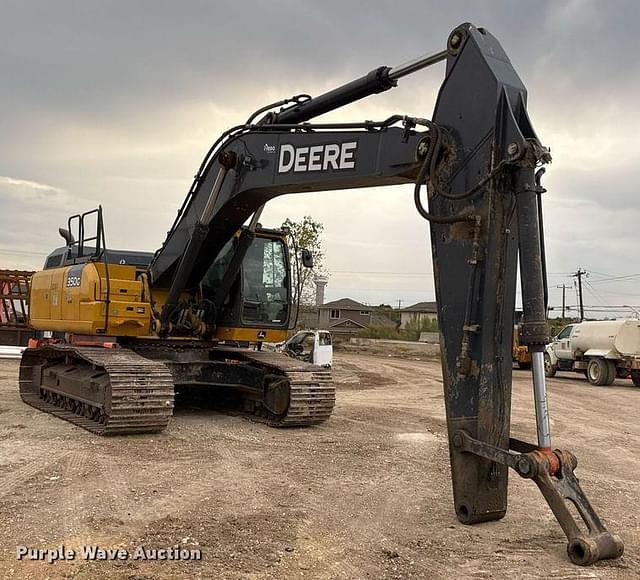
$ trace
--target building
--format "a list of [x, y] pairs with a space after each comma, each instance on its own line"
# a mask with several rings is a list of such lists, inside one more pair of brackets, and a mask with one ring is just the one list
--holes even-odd
[[327, 329], [336, 334], [355, 334], [361, 330], [371, 325], [372, 317], [372, 313], [371, 308], [367, 306], [349, 298], [342, 298], [319, 306], [319, 327]]
[[316, 306], [303, 305], [300, 307], [297, 328], [316, 328], [329, 330], [334, 336], [346, 338], [356, 334], [362, 330], [371, 327], [386, 327], [395, 328], [399, 325], [389, 316], [387, 309], [368, 306], [349, 298], [343, 298], [324, 304], [324, 295], [328, 280], [327, 276], [318, 275], [313, 278], [316, 286]]
[[437, 321], [437, 303], [435, 302], [420, 302], [400, 310], [401, 319], [400, 324], [400, 329], [406, 329], [408, 324], [412, 323], [412, 322], [421, 324], [424, 321]]
[[398, 328], [398, 323], [393, 320], [386, 309], [368, 306], [348, 298], [344, 298], [318, 306], [300, 306], [297, 328], [317, 328], [330, 330], [332, 334], [346, 337], [357, 334], [360, 330], [371, 327], [378, 327]]
[[345, 336], [354, 335], [363, 329], [373, 326], [379, 327], [384, 326], [395, 328], [396, 324], [394, 321], [376, 308], [365, 305], [349, 298], [342, 298], [319, 306], [319, 328], [328, 329], [332, 334]]

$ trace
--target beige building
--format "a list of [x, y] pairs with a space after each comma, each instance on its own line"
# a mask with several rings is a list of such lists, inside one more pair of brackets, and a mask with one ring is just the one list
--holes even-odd
[[349, 298], [342, 298], [319, 306], [319, 316], [318, 327], [329, 330], [332, 334], [345, 336], [357, 334], [361, 330], [373, 326], [388, 326], [395, 327], [395, 323], [389, 318], [375, 308], [363, 304]]
[[330, 330], [332, 333], [345, 334], [355, 334], [361, 330], [368, 327], [371, 322], [371, 309], [365, 305], [349, 298], [343, 298], [319, 306], [319, 328]]
[[400, 329], [405, 329], [410, 322], [414, 321], [422, 323], [423, 320], [436, 321], [437, 319], [437, 302], [420, 302], [400, 310], [401, 321], [400, 324]]

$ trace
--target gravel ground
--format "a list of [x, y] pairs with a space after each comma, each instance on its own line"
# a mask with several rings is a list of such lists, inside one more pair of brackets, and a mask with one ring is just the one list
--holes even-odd
[[[508, 515], [501, 521], [470, 527], [457, 523], [452, 508], [440, 365], [436, 359], [414, 360], [340, 352], [336, 358], [337, 404], [333, 418], [321, 427], [277, 430], [236, 417], [196, 408], [179, 408], [168, 430], [162, 435], [102, 439], [22, 404], [17, 393], [17, 361], [0, 361], [0, 578], [154, 579], [159, 578], [337, 578], [343, 579], [534, 578], [640, 578], [640, 389], [621, 379], [612, 387], [591, 387], [583, 378], [559, 377], [549, 381], [554, 445], [574, 450], [579, 459], [578, 476], [607, 526], [625, 540], [627, 554], [618, 562], [602, 562], [590, 568], [577, 568], [566, 561], [564, 536], [534, 484], [511, 476]], [[51, 549], [61, 544], [80, 553], [81, 546], [166, 548], [176, 545], [202, 552], [202, 561], [60, 561], [53, 563], [16, 560], [16, 546]], [[521, 438], [534, 438], [530, 376], [514, 370], [513, 434]]]

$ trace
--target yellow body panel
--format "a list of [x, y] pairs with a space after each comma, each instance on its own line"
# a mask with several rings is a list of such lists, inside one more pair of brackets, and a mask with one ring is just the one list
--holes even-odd
[[519, 327], [515, 326], [512, 337], [512, 355], [513, 361], [520, 363], [527, 364], [531, 363], [532, 359], [531, 354], [527, 346], [521, 345], [519, 343]]
[[215, 338], [219, 340], [244, 341], [249, 342], [280, 342], [286, 340], [288, 334], [288, 330], [277, 329], [243, 328], [225, 327], [218, 327], [215, 332]]
[[531, 355], [528, 349], [528, 347], [524, 346], [518, 346], [514, 348], [513, 355], [513, 360], [519, 363], [531, 363], [532, 359]]
[[[108, 264], [109, 296], [107, 292], [107, 269], [103, 262], [89, 262], [44, 270], [32, 275], [29, 302], [29, 316], [32, 327], [38, 330], [77, 334], [137, 337], [149, 337], [151, 333], [153, 311], [151, 301], [156, 312], [161, 311], [169, 292], [168, 288], [155, 288], [151, 290], [143, 284], [142, 271], [132, 265]], [[286, 329], [271, 328], [222, 326], [217, 328], [212, 338], [216, 340], [256, 342], [280, 342], [286, 340], [288, 333]], [[261, 237], [285, 240], [284, 234], [272, 232], [261, 232]], [[189, 296], [185, 292], [180, 298], [187, 300]], [[109, 310], [107, 318], [107, 298], [109, 298]]]
[[142, 282], [136, 278], [137, 269], [133, 266], [109, 264], [110, 299], [107, 328], [105, 328], [107, 290], [106, 271], [104, 263], [87, 263], [46, 270], [34, 274], [31, 283], [29, 304], [31, 325], [38, 330], [93, 335], [100, 334], [118, 336], [148, 336], [151, 317], [150, 303], [142, 301]]

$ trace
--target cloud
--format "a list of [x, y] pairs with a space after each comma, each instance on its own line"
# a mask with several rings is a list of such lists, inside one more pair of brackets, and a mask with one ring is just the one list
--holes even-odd
[[[303, 91], [316, 95], [359, 76], [380, 65], [394, 66], [421, 54], [441, 50], [451, 29], [465, 20], [484, 26], [499, 38], [528, 88], [530, 116], [542, 141], [551, 147], [555, 159], [544, 180], [549, 271], [567, 274], [580, 266], [600, 272], [627, 273], [640, 241], [637, 195], [640, 119], [636, 102], [640, 81], [640, 64], [636, 49], [640, 4], [631, 0], [613, 0], [605, 7], [595, 0], [523, 3], [510, 0], [377, 2], [330, 0], [319, 3], [273, 0], [269, 3], [231, 0], [172, 2], [165, 0], [141, 0], [135, 3], [11, 1], [3, 3], [0, 102], [0, 159], [0, 180], [0, 248], [46, 253], [60, 243], [56, 232], [70, 214], [103, 204], [109, 246], [153, 251], [161, 244], [205, 151], [222, 130], [245, 120], [251, 112], [266, 103]], [[332, 277], [326, 292], [330, 299], [349, 293], [353, 298], [373, 302], [416, 301], [433, 297], [431, 278], [376, 276], [357, 272], [431, 272], [428, 226], [416, 215], [408, 187], [284, 196], [269, 203], [262, 219], [266, 226], [308, 214], [324, 223], [328, 270], [351, 272]], [[347, 107], [325, 118], [337, 120], [382, 119], [395, 112], [429, 117], [443, 76], [442, 64], [401, 80], [397, 88]], [[629, 292], [628, 285], [612, 284], [604, 297], [613, 300], [616, 292]], [[567, 276], [554, 278], [554, 282], [571, 281]], [[0, 251], [1, 266], [8, 257]]]
[[64, 195], [64, 190], [60, 188], [51, 185], [23, 179], [18, 179], [6, 176], [0, 176], [0, 187], [7, 186], [6, 189], [8, 195], [14, 194], [22, 196], [31, 192], [38, 196], [46, 194]]
[[0, 176], [0, 200], [1, 204], [0, 221], [0, 245], [15, 244], [17, 249], [32, 247], [39, 249], [37, 244], [44, 229], [37, 225], [45, 223], [54, 216], [63, 215], [72, 210], [77, 199], [62, 188], [37, 181], [6, 176]]

